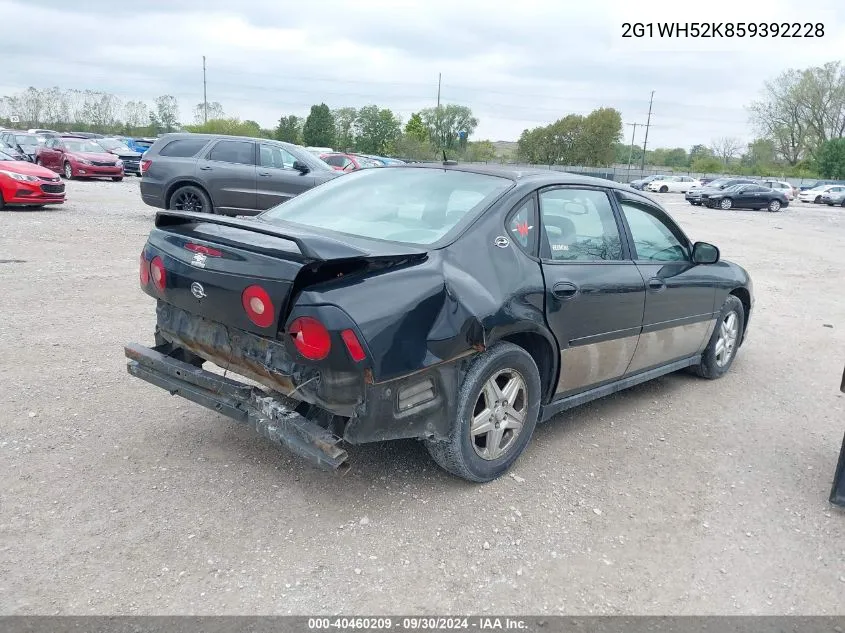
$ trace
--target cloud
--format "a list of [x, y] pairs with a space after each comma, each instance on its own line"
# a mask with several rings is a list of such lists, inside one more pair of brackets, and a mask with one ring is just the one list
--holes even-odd
[[465, 0], [460, 2], [436, 0], [328, 0], [294, 5], [267, 0], [234, 3], [229, 0], [148, 0], [141, 4], [97, 0], [61, 5], [31, 0], [0, 0], [0, 13], [9, 24], [60, 25], [48, 42], [28, 28], [6, 29], [0, 94], [16, 93], [30, 85], [101, 90], [150, 102], [159, 94], [172, 94], [179, 100], [183, 120], [190, 120], [193, 106], [202, 100], [202, 56], [207, 55], [209, 100], [220, 101], [228, 112], [271, 126], [282, 114], [306, 114], [311, 104], [325, 102], [334, 107], [374, 103], [394, 109], [404, 117], [436, 102], [438, 73], [442, 73], [442, 101], [470, 105], [481, 121], [477, 135], [494, 139], [516, 139], [522, 129], [606, 105], [620, 109], [626, 122], [645, 123], [651, 91], [655, 91], [650, 146], [687, 146], [722, 136], [750, 137], [745, 105], [756, 97], [764, 81], [784, 69], [828, 62], [845, 46], [845, 11], [840, 0], [774, 0], [766, 4], [765, 20], [825, 23], [825, 37], [812, 39], [700, 40], [669, 38], [622, 38], [622, 22], [692, 22], [761, 21], [759, 6], [738, 7], [734, 1], [712, 0], [708, 4], [655, 1], [646, 4], [612, 0], [571, 3], [554, 0], [528, 0], [507, 4]]

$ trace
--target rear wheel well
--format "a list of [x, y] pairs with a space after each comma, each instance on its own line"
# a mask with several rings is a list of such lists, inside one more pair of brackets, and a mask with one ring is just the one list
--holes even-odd
[[532, 357], [538, 369], [542, 390], [542, 402], [547, 402], [553, 393], [553, 385], [555, 378], [555, 359], [552, 347], [546, 338], [539, 334], [530, 332], [509, 334], [500, 340], [512, 343], [526, 350]]
[[744, 332], [749, 320], [749, 316], [751, 309], [751, 300], [749, 291], [741, 286], [731, 291], [730, 294], [737, 297], [743, 305], [744, 313], [744, 317], [743, 322]]
[[184, 181], [179, 181], [173, 184], [167, 189], [164, 202], [166, 210], [170, 205], [170, 200], [174, 192], [181, 187], [186, 186], [192, 186], [203, 191], [210, 201], [214, 204], [212, 198], [207, 189], [198, 183], [193, 181], [186, 180]]

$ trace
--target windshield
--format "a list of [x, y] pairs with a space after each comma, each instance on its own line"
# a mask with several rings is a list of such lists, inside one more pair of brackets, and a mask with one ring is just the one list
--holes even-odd
[[97, 142], [98, 144], [107, 150], [119, 150], [132, 151], [129, 147], [122, 142], [116, 139], [99, 139]]
[[12, 156], [1, 149], [0, 150], [0, 161], [16, 161], [16, 159]]
[[461, 220], [478, 212], [514, 183], [508, 179], [490, 175], [430, 168], [387, 168], [362, 170], [336, 178], [262, 214], [259, 219], [272, 223], [290, 222], [362, 237], [418, 244], [431, 244], [442, 238]]
[[91, 153], [104, 153], [104, 148], [94, 141], [80, 140], [65, 140], [64, 144], [68, 150], [72, 152]]
[[46, 138], [33, 135], [15, 135], [15, 141], [18, 145], [25, 146], [32, 146], [37, 145], [44, 142]]

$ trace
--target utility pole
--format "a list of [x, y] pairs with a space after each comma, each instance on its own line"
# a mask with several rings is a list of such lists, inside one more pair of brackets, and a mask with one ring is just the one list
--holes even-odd
[[636, 129], [639, 124], [637, 123], [627, 123], [626, 125], [634, 126], [633, 127], [632, 137], [630, 146], [629, 157], [627, 168], [627, 176], [630, 181], [630, 172], [632, 161], [633, 150], [635, 139]]
[[438, 79], [437, 100], [437, 109], [439, 110], [440, 106], [441, 92], [441, 82], [442, 74], [438, 72]]
[[204, 108], [204, 123], [207, 124], [208, 118], [208, 109], [207, 94], [206, 71], [206, 58], [207, 57], [203, 56], [203, 84], [204, 102], [203, 100]]
[[655, 91], [652, 91], [651, 94], [648, 115], [646, 126], [645, 136], [644, 140], [643, 149], [643, 153], [641, 165], [641, 171], [644, 171], [646, 152], [647, 147], [648, 135], [650, 124], [650, 119], [652, 111], [653, 97]]

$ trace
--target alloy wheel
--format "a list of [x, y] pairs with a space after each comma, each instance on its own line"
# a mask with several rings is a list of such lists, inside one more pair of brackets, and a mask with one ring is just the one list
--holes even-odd
[[718, 366], [723, 367], [729, 363], [734, 353], [738, 336], [738, 318], [736, 313], [732, 311], [721, 321], [719, 328], [719, 337], [716, 344], [715, 351], [715, 359]]
[[721, 209], [726, 210], [730, 209], [732, 206], [732, 202], [730, 198], [723, 198], [720, 204]]
[[172, 202], [172, 208], [182, 211], [191, 212], [203, 212], [203, 202], [198, 195], [190, 191], [179, 193]]
[[65, 176], [67, 179], [71, 179], [73, 175], [72, 167], [69, 163], [65, 163], [64, 168], [64, 172]]
[[522, 376], [515, 370], [507, 368], [499, 370], [485, 382], [475, 404], [470, 431], [470, 438], [476, 454], [483, 459], [490, 461], [502, 457], [513, 447], [524, 425], [528, 407], [526, 384]]
[[781, 203], [777, 200], [772, 200], [769, 205], [769, 210], [772, 212], [777, 212], [779, 211], [781, 207]]

